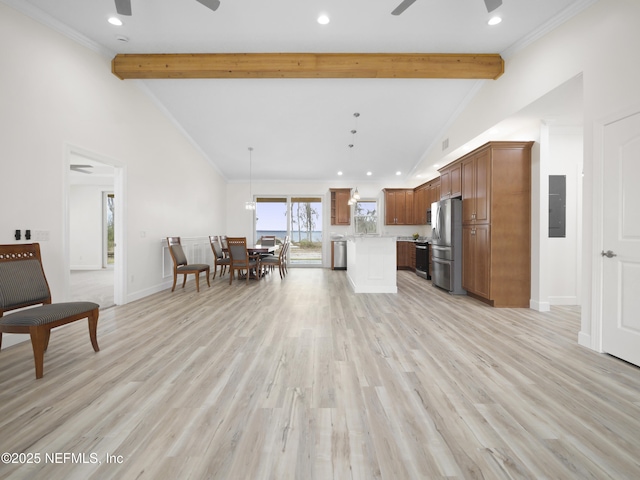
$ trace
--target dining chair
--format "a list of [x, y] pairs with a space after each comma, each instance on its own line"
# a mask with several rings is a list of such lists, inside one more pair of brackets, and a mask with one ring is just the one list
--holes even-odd
[[226, 272], [227, 267], [229, 267], [230, 263], [230, 258], [224, 254], [220, 240], [219, 236], [209, 236], [212, 251], [214, 260], [214, 269], [213, 278], [215, 279], [218, 267], [220, 267], [220, 276], [223, 276]]
[[[260, 237], [260, 238], [258, 243], [263, 247], [276, 247], [276, 235], [264, 235]], [[261, 261], [266, 258], [273, 258], [271, 257], [278, 258], [271, 252], [266, 252], [264, 253], [260, 253], [260, 257]], [[273, 269], [273, 265], [269, 265], [269, 269]]]
[[260, 258], [260, 268], [267, 268], [271, 270], [275, 268], [276, 265], [279, 269], [280, 277], [283, 278], [286, 273], [284, 267], [284, 263], [286, 252], [286, 248], [284, 244], [280, 249], [280, 250], [277, 256], [273, 255]]
[[210, 267], [208, 264], [189, 264], [183, 250], [180, 237], [167, 237], [167, 240], [171, 257], [173, 261], [173, 280], [172, 293], [175, 289], [178, 274], [183, 274], [184, 276], [182, 288], [185, 286], [188, 274], [195, 274], [197, 292], [199, 292], [199, 276], [201, 272], [205, 272], [208, 285], [210, 288], [210, 279], [209, 281]]
[[261, 236], [259, 241], [258, 243], [263, 246], [276, 246], [276, 236], [274, 235], [265, 235]]
[[220, 235], [220, 243], [223, 250], [224, 251], [226, 251], [228, 249], [227, 238], [229, 238], [225, 235]]
[[283, 258], [283, 269], [285, 274], [285, 276], [288, 272], [289, 250], [291, 242], [289, 241], [288, 236], [282, 248], [284, 249]]
[[259, 276], [259, 257], [250, 257], [247, 250], [246, 237], [227, 237], [227, 242], [230, 261], [230, 283], [231, 285], [235, 271], [239, 271], [246, 270], [246, 278], [247, 284], [249, 279], [251, 270], [255, 270], [257, 276]]

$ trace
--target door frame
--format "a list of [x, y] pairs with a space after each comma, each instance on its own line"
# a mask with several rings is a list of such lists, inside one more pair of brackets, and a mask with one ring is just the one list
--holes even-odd
[[[587, 329], [580, 332], [579, 337], [579, 344], [586, 346], [601, 353], [604, 353], [602, 340], [604, 315], [603, 309], [604, 265], [604, 260], [600, 253], [604, 248], [604, 184], [605, 162], [604, 156], [605, 130], [607, 126], [632, 115], [640, 113], [640, 104], [635, 104], [594, 121], [592, 185], [592, 192], [591, 239], [592, 246], [590, 249], [585, 243], [583, 253], [583, 259], [587, 265], [591, 263], [591, 300], [590, 305], [583, 301], [582, 318], [582, 326], [588, 325]], [[583, 199], [590, 193], [583, 187]]]
[[126, 303], [126, 260], [127, 252], [125, 240], [126, 236], [125, 208], [126, 202], [125, 194], [126, 188], [126, 166], [118, 160], [66, 143], [64, 152], [63, 199], [64, 208], [63, 215], [63, 237], [65, 280], [63, 288], [65, 298], [70, 299], [70, 215], [69, 211], [70, 205], [69, 197], [70, 185], [70, 168], [73, 153], [87, 158], [113, 167], [114, 171], [113, 191], [114, 195], [114, 205], [116, 212], [122, 212], [115, 216], [114, 226], [115, 230], [115, 243], [118, 249], [114, 264], [114, 304], [119, 305]]

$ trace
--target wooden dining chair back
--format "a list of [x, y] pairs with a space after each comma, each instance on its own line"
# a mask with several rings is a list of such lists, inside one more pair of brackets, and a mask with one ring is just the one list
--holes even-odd
[[283, 257], [282, 264], [284, 272], [286, 275], [288, 273], [289, 251], [291, 243], [287, 238], [282, 248], [283, 248]]
[[276, 236], [274, 235], [266, 235], [268, 236], [262, 235], [258, 243], [262, 246], [265, 247], [276, 246]]
[[208, 264], [189, 264], [183, 250], [180, 237], [167, 237], [167, 240], [171, 257], [173, 262], [173, 285], [171, 291], [173, 292], [175, 289], [178, 274], [183, 274], [183, 280], [182, 289], [185, 286], [188, 274], [195, 274], [197, 292], [199, 292], [199, 279], [200, 273], [205, 272], [207, 283], [210, 288], [210, 279], [209, 281], [210, 267]]
[[227, 242], [230, 261], [230, 283], [231, 285], [235, 271], [246, 271], [246, 281], [248, 282], [251, 270], [255, 270], [257, 276], [259, 273], [259, 262], [257, 258], [253, 258], [249, 256], [247, 249], [246, 237], [227, 237]]
[[213, 277], [215, 280], [216, 273], [219, 266], [220, 268], [220, 276], [223, 276], [230, 264], [230, 258], [224, 254], [222, 246], [220, 242], [219, 236], [209, 236], [212, 251], [214, 260], [214, 267]]
[[260, 267], [270, 270], [274, 269], [276, 266], [279, 268], [279, 272], [281, 279], [285, 276], [286, 272], [284, 264], [284, 261], [286, 253], [286, 246], [283, 244], [279, 251], [277, 256], [273, 255], [265, 257], [261, 257], [260, 262]]
[[[42, 378], [43, 372], [44, 354], [48, 346], [51, 330], [56, 327], [86, 318], [88, 319], [90, 339], [94, 351], [99, 352], [97, 340], [97, 326], [99, 314], [99, 305], [92, 302], [69, 302], [52, 304], [50, 289], [43, 269], [39, 243], [27, 244], [0, 245], [0, 349], [3, 333], [30, 334], [34, 358], [36, 378]], [[17, 312], [4, 316], [4, 312], [21, 309]]]

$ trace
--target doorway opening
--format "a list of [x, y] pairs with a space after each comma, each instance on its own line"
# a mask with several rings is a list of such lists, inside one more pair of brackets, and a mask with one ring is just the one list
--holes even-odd
[[118, 304], [124, 304], [123, 262], [116, 247], [119, 243], [117, 238], [122, 238], [122, 221], [117, 212], [121, 210], [122, 200], [119, 193], [123, 191], [123, 169], [114, 162], [89, 152], [74, 148], [69, 148], [67, 153], [68, 169], [66, 195], [67, 199], [66, 232], [66, 255], [69, 274], [66, 290], [68, 299], [91, 301], [99, 304], [102, 309]]

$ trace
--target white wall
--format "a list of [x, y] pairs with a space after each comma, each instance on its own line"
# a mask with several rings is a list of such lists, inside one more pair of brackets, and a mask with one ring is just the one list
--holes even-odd
[[[0, 110], [0, 136], [2, 173], [0, 177], [0, 243], [14, 243], [13, 230], [26, 228], [49, 233], [49, 240], [41, 243], [44, 265], [54, 301], [66, 300], [70, 267], [68, 237], [68, 150], [74, 148], [119, 163], [124, 173], [124, 245], [120, 245], [125, 263], [125, 302], [163, 289], [161, 238], [171, 235], [198, 237], [225, 228], [226, 182], [134, 81], [121, 81], [111, 74], [110, 60], [0, 3], [0, 43], [8, 47], [0, 49], [2, 106]], [[16, 341], [5, 335], [4, 347]]]
[[566, 175], [566, 238], [550, 238], [545, 236], [547, 256], [545, 260], [547, 265], [545, 282], [548, 286], [548, 300], [551, 305], [579, 305], [581, 300], [581, 287], [582, 225], [581, 213], [583, 140], [583, 132], [574, 128], [557, 127], [551, 126], [549, 137], [551, 162], [548, 169], [548, 175]]

